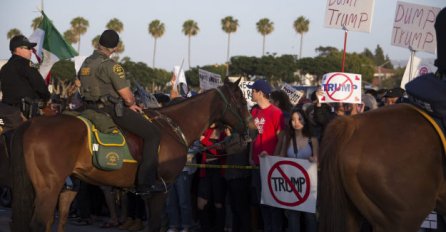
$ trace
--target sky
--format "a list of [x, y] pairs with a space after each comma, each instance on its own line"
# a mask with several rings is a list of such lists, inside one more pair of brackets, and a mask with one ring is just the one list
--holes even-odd
[[[88, 19], [90, 26], [81, 39], [80, 55], [89, 56], [93, 50], [91, 42], [94, 37], [101, 34], [110, 19], [117, 18], [123, 22], [124, 30], [120, 35], [126, 49], [121, 57], [128, 56], [133, 61], [145, 63], [152, 66], [154, 40], [148, 32], [148, 24], [156, 18], [165, 24], [166, 32], [157, 42], [156, 67], [168, 70], [173, 70], [174, 65], [180, 65], [184, 59], [184, 67], [187, 67], [188, 38], [182, 33], [182, 25], [186, 20], [191, 19], [197, 22], [201, 31], [191, 39], [191, 67], [212, 64], [222, 64], [226, 61], [227, 35], [221, 29], [221, 19], [229, 15], [238, 20], [239, 27], [236, 33], [231, 34], [230, 56], [262, 56], [262, 36], [256, 31], [256, 22], [263, 18], [269, 18], [274, 24], [274, 31], [266, 37], [266, 52], [278, 54], [299, 54], [300, 38], [293, 28], [293, 23], [300, 15], [310, 20], [309, 31], [304, 34], [302, 57], [313, 57], [317, 55], [315, 48], [322, 46], [331, 46], [343, 50], [344, 34], [343, 30], [324, 27], [324, 22], [327, 0], [200, 0], [43, 0], [43, 10], [61, 34], [70, 28], [70, 20], [79, 16]], [[408, 49], [391, 45], [391, 35], [397, 0], [375, 0], [375, 5], [371, 33], [349, 31], [347, 43], [347, 52], [362, 52], [366, 47], [373, 52], [379, 43], [391, 60], [407, 60], [411, 54]], [[26, 37], [32, 34], [31, 21], [40, 15], [39, 10], [42, 0], [0, 0], [0, 59], [10, 58], [9, 43], [6, 36], [9, 29], [18, 28]], [[446, 0], [403, 0], [405, 2], [442, 8], [446, 6]], [[419, 51], [417, 55], [423, 58], [436, 58], [434, 54]], [[77, 50], [77, 44], [72, 45]]]

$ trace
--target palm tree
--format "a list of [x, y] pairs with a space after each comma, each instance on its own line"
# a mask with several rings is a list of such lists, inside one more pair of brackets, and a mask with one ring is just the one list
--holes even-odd
[[33, 30], [33, 31], [37, 29], [38, 28], [40, 24], [43, 19], [43, 17], [41, 16], [39, 17], [37, 17], [33, 19], [31, 26]]
[[303, 16], [299, 16], [294, 22], [293, 27], [298, 34], [300, 34], [300, 46], [299, 55], [299, 59], [302, 58], [302, 54], [303, 38], [304, 33], [308, 32], [309, 29], [309, 25], [310, 21], [304, 17]]
[[155, 58], [157, 43], [157, 39], [163, 36], [165, 29], [164, 23], [163, 23], [159, 20], [155, 19], [157, 20], [154, 20], [149, 23], [148, 30], [149, 34], [151, 34], [154, 39], [154, 48], [153, 53], [152, 68], [155, 68]]
[[187, 20], [183, 23], [183, 27], [182, 31], [188, 38], [188, 62], [189, 68], [191, 67], [190, 56], [190, 51], [191, 37], [197, 35], [199, 31], [199, 28], [197, 22], [193, 21], [195, 20]]
[[236, 32], [239, 25], [238, 22], [238, 20], [233, 18], [232, 16], [227, 16], [221, 20], [222, 30], [226, 33], [228, 34], [227, 54], [227, 58], [226, 60], [228, 64], [229, 62], [230, 44], [230, 34]]
[[15, 36], [20, 35], [22, 34], [20, 30], [16, 28], [12, 28], [14, 29], [9, 30], [7, 34], [7, 38], [8, 40], [14, 37]]
[[271, 34], [274, 29], [273, 22], [271, 21], [267, 18], [261, 18], [256, 24], [257, 30], [263, 37], [263, 43], [262, 56], [264, 56], [265, 52], [265, 43], [266, 35]]
[[81, 35], [85, 34], [88, 28], [89, 24], [88, 20], [87, 20], [82, 17], [75, 17], [71, 22], [72, 30], [75, 35], [76, 35], [78, 44], [78, 48], [77, 51], [79, 55], [80, 53]]
[[72, 29], [68, 29], [70, 30], [65, 31], [63, 35], [65, 40], [66, 41], [71, 44], [75, 43], [79, 40], [77, 40], [77, 36], [74, 34]]
[[92, 41], [92, 46], [95, 48], [97, 48], [98, 44], [99, 44], [100, 36], [101, 35], [98, 35], [94, 37]]
[[123, 24], [119, 19], [115, 18], [112, 19], [107, 23], [106, 28], [109, 29], [113, 30], [119, 33], [121, 33], [122, 32], [124, 28]]

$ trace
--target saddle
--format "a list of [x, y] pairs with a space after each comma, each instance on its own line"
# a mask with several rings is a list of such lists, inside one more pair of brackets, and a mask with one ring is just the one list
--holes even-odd
[[87, 110], [81, 113], [75, 113], [72, 111], [66, 114], [74, 115], [84, 122], [88, 130], [88, 142], [90, 151], [92, 155], [92, 163], [96, 168], [107, 171], [117, 170], [122, 168], [123, 163], [138, 163], [132, 156], [130, 152], [124, 136], [120, 130], [116, 126], [111, 118], [105, 114], [96, 112], [92, 110]]

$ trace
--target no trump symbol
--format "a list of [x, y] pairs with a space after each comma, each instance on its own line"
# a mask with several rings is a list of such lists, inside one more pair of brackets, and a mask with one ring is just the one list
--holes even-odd
[[329, 73], [324, 75], [322, 82], [322, 90], [324, 91], [324, 95], [321, 101], [324, 102], [348, 102], [355, 103], [360, 102], [360, 90], [359, 86], [361, 85], [361, 76], [357, 74], [342, 73], [336, 72], [338, 73]]
[[[284, 160], [276, 163], [272, 166], [268, 174], [267, 180], [269, 189], [272, 197], [276, 202], [284, 206], [292, 207], [297, 206], [305, 202], [308, 198], [310, 194], [310, 179], [308, 174], [306, 170], [299, 164], [288, 160]], [[287, 176], [283, 170], [288, 168], [296, 169], [294, 176]]]

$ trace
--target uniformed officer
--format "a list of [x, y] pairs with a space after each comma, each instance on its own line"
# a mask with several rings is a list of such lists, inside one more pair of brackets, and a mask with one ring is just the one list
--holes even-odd
[[[144, 118], [141, 114], [142, 110], [135, 102], [135, 98], [131, 91], [129, 82], [126, 80], [124, 70], [121, 65], [110, 59], [110, 55], [116, 51], [119, 40], [119, 35], [113, 30], [105, 30], [101, 35], [97, 49], [86, 59], [82, 65], [78, 75], [81, 82], [81, 93], [88, 108], [104, 111], [109, 114], [117, 125], [141, 137], [144, 140], [142, 161], [138, 168], [137, 185], [136, 192], [142, 195], [158, 191], [166, 191], [166, 186], [157, 179], [158, 148], [160, 140], [160, 134], [157, 127]], [[125, 106], [121, 105], [123, 100]]]
[[36, 43], [31, 43], [24, 35], [16, 35], [10, 41], [10, 51], [12, 52], [12, 56], [0, 71], [1, 90], [3, 94], [2, 102], [15, 107], [20, 108], [25, 117], [29, 118], [38, 114], [38, 109], [37, 105], [38, 101], [45, 102], [50, 99], [50, 94], [41, 75], [31, 62], [32, 48], [36, 46]]

